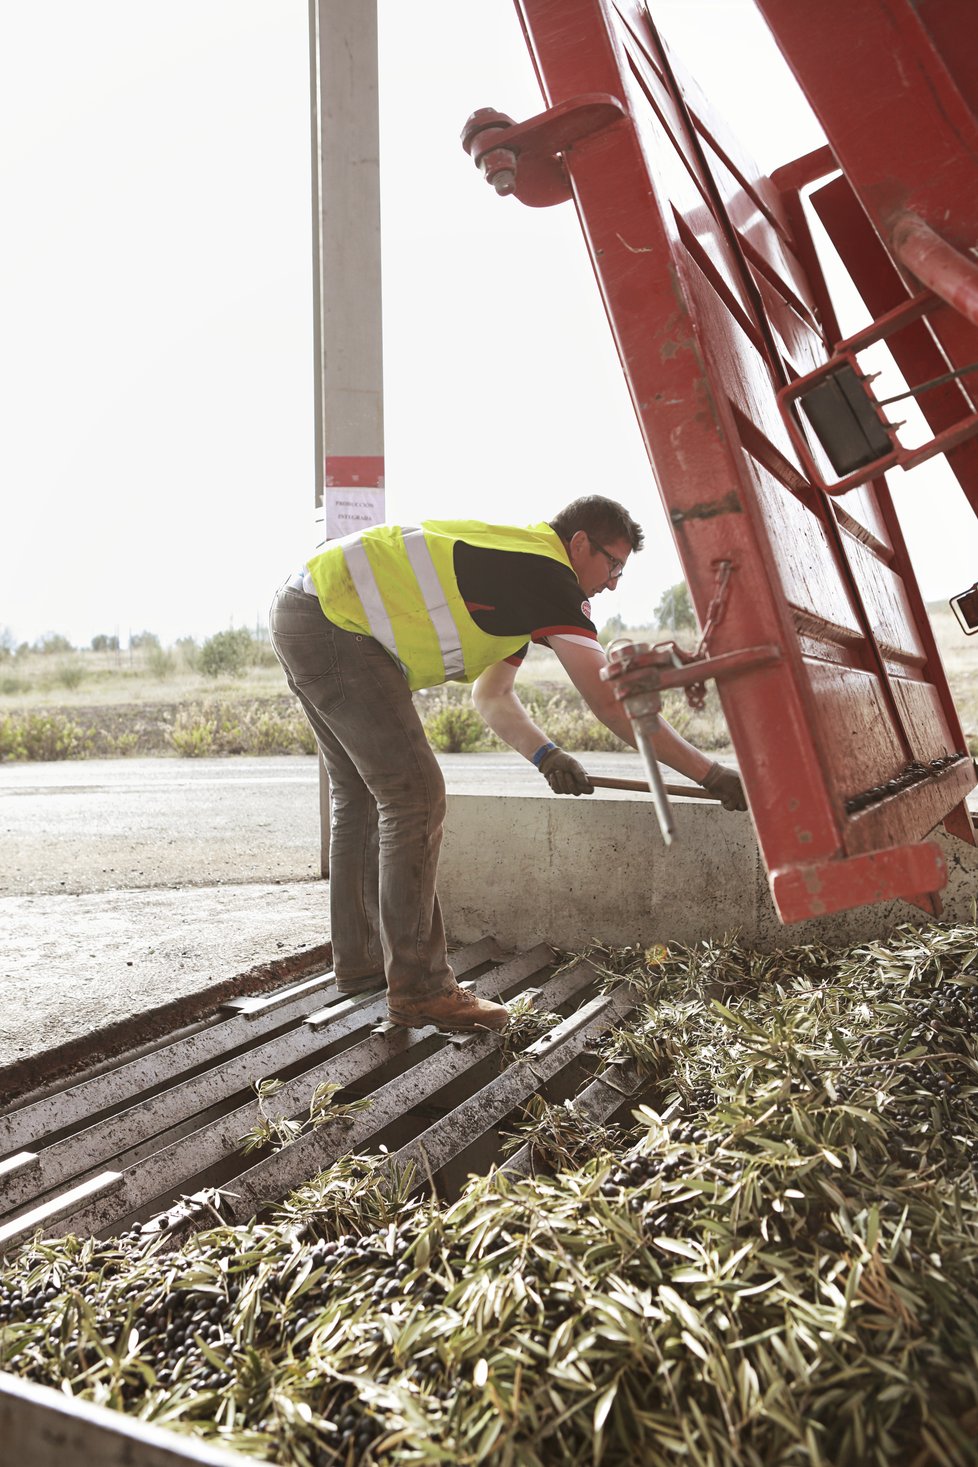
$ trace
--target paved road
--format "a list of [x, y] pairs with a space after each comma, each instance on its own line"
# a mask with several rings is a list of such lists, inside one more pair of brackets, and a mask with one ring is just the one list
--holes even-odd
[[[328, 938], [328, 887], [319, 878], [318, 772], [315, 757], [253, 759], [88, 761], [0, 766], [0, 1082], [6, 1066], [28, 1074], [17, 1086], [23, 1092], [65, 1044], [85, 1044], [97, 1055], [95, 1035], [113, 1025], [140, 1025], [165, 1003], [207, 1001], [215, 985], [275, 960], [301, 960]], [[449, 790], [519, 788], [529, 797], [552, 798], [540, 776], [516, 755], [461, 755], [442, 758]], [[639, 777], [635, 755], [588, 755], [595, 772], [614, 769]]]
[[318, 806], [316, 758], [290, 758], [189, 761], [158, 759], [86, 761], [4, 766], [0, 771], [0, 895], [84, 892], [251, 881], [302, 880], [318, 875]]
[[[318, 764], [314, 755], [270, 758], [94, 760], [0, 766], [0, 896], [86, 893], [154, 888], [305, 881], [319, 876]], [[449, 791], [518, 788], [529, 797], [551, 797], [539, 775], [516, 754], [441, 756]], [[638, 757], [632, 754], [586, 755], [591, 771], [642, 777]]]

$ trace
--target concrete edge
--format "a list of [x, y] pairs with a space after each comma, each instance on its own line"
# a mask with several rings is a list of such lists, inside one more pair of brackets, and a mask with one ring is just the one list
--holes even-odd
[[70, 1397], [55, 1388], [30, 1382], [0, 1371], [0, 1432], [9, 1455], [4, 1461], [17, 1461], [21, 1467], [87, 1467], [96, 1462], [102, 1467], [130, 1467], [137, 1462], [143, 1467], [241, 1467], [246, 1462], [258, 1467], [266, 1460], [243, 1455], [189, 1433], [167, 1428], [82, 1399]]

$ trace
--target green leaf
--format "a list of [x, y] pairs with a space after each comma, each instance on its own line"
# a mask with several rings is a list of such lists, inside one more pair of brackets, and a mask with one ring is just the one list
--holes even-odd
[[605, 1423], [617, 1396], [619, 1381], [617, 1377], [604, 1391], [598, 1398], [594, 1408], [593, 1419], [593, 1429], [596, 1434], [602, 1431]]

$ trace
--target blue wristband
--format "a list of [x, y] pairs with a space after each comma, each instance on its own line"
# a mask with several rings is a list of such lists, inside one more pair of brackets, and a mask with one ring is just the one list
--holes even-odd
[[542, 762], [548, 753], [558, 748], [556, 744], [552, 742], [547, 742], [540, 746], [531, 757], [531, 762], [539, 769]]

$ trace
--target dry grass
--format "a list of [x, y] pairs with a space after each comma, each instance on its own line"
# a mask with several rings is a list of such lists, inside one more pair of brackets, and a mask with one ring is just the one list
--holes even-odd
[[[178, 715], [186, 722], [202, 704], [219, 704], [246, 723], [254, 723], [264, 710], [281, 718], [284, 700], [290, 698], [283, 674], [267, 644], [256, 644], [257, 661], [240, 677], [208, 678], [193, 666], [184, 649], [141, 648], [132, 652], [79, 651], [48, 655], [32, 652], [0, 661], [0, 720], [9, 715], [15, 720], [45, 712], [74, 723], [96, 736], [87, 743], [89, 753], [174, 753], [170, 732]], [[579, 749], [605, 747], [605, 732], [585, 710], [552, 651], [533, 646], [519, 675], [524, 698], [535, 714], [561, 718], [562, 740]], [[978, 752], [978, 638], [966, 638], [944, 602], [929, 606], [931, 621], [971, 752]], [[682, 735], [704, 750], [722, 752], [731, 746], [715, 688], [711, 687], [704, 712], [693, 714], [681, 693], [666, 694], [666, 716]], [[432, 703], [421, 716], [468, 699], [464, 688], [454, 687], [426, 696]], [[648, 628], [624, 634], [637, 641], [668, 639], [670, 632]], [[226, 752], [221, 740], [214, 740], [211, 752]], [[681, 640], [691, 647], [695, 638], [686, 633]], [[493, 747], [492, 743], [480, 742], [473, 747]]]
[[253, 699], [276, 696], [289, 692], [282, 672], [269, 647], [258, 649], [263, 662], [248, 669], [244, 677], [207, 678], [191, 667], [179, 653], [171, 652], [172, 671], [164, 671], [150, 649], [116, 653], [84, 651], [50, 655], [29, 653], [0, 663], [0, 713], [54, 707], [67, 711], [99, 705], [184, 703], [227, 694]]

